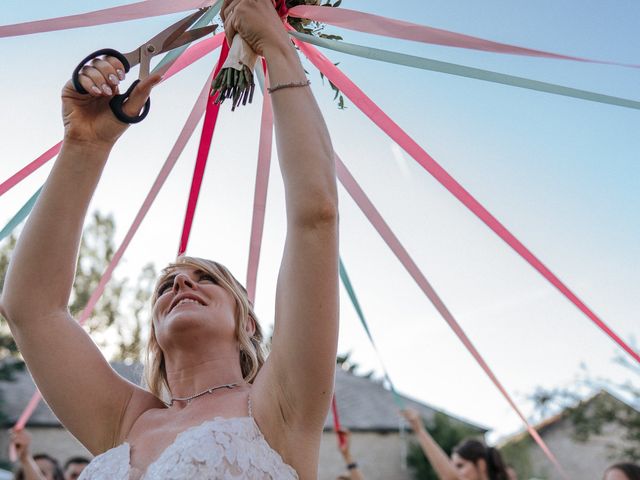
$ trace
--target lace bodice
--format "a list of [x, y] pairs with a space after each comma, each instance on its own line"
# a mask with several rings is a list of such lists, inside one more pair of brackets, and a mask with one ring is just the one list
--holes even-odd
[[218, 417], [182, 431], [154, 462], [150, 464], [145, 472], [140, 472], [130, 466], [130, 445], [126, 442], [97, 456], [83, 471], [78, 480], [185, 480], [189, 479], [218, 480], [244, 479], [251, 480], [297, 480], [298, 476], [294, 469], [285, 463], [279, 454], [270, 447], [259, 429], [252, 416], [247, 417], [227, 418]]

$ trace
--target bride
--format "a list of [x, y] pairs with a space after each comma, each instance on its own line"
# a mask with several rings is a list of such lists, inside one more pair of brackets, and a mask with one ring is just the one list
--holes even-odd
[[[276, 294], [275, 326], [271, 353], [265, 362], [261, 347], [262, 333], [244, 289], [222, 264], [197, 258], [181, 257], [162, 272], [153, 296], [147, 379], [149, 391], [128, 382], [113, 371], [84, 330], [70, 316], [67, 306], [73, 282], [83, 219], [111, 149], [127, 126], [114, 117], [107, 103], [124, 77], [122, 65], [114, 57], [102, 57], [83, 69], [80, 81], [89, 95], [78, 95], [69, 81], [62, 90], [64, 145], [12, 256], [0, 305], [34, 380], [49, 405], [68, 430], [97, 457], [83, 472], [81, 479], [189, 479], [193, 478], [316, 479], [321, 433], [332, 395], [338, 324], [337, 258], [338, 250], [337, 198], [332, 147], [326, 126], [307, 83], [305, 73], [270, 0], [227, 0], [222, 10], [228, 36], [241, 35], [268, 63], [280, 165], [286, 190], [287, 234]], [[138, 85], [124, 108], [126, 113], [135, 116], [161, 78], [152, 75]]]

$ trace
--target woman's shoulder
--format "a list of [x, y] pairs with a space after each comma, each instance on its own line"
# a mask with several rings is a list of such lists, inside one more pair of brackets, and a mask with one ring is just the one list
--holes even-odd
[[150, 421], [156, 421], [166, 413], [167, 407], [163, 402], [148, 391], [140, 387], [136, 387], [133, 391], [131, 397], [125, 406], [121, 415], [120, 426], [117, 438], [115, 438], [112, 446], [119, 445], [125, 442], [134, 426], [141, 422], [146, 423]]

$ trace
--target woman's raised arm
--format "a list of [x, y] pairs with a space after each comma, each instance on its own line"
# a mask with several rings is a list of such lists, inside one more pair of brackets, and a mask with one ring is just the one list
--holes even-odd
[[[90, 95], [79, 95], [69, 81], [62, 90], [63, 117], [65, 134], [61, 151], [13, 252], [5, 281], [0, 304], [21, 352], [36, 383], [47, 402], [66, 427], [94, 454], [111, 447], [116, 439], [122, 415], [136, 388], [113, 371], [89, 337], [68, 312], [68, 304], [74, 277], [79, 245], [86, 211], [112, 146], [127, 127], [114, 117], [109, 107], [109, 99], [116, 91], [122, 65], [114, 57], [95, 61], [79, 79]], [[132, 115], [136, 115], [160, 77], [149, 77], [138, 86], [124, 108]]]
[[257, 53], [265, 57], [267, 63], [273, 109], [278, 154], [286, 194], [287, 233], [282, 262], [277, 285], [275, 326], [271, 354], [253, 386], [258, 391], [275, 390], [283, 425], [310, 432], [319, 437], [332, 396], [338, 331], [338, 211], [333, 150], [326, 125], [310, 89], [306, 86], [278, 88], [292, 84], [305, 85], [307, 78], [295, 50], [270, 0], [226, 0], [222, 11], [228, 37], [238, 32]]

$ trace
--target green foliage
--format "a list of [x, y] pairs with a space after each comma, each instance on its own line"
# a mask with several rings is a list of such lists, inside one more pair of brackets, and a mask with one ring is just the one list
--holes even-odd
[[530, 448], [536, 448], [535, 441], [527, 434], [517, 441], [511, 442], [500, 449], [500, 451], [506, 464], [512, 466], [515, 470], [520, 478], [544, 478], [544, 473], [534, 471], [529, 454]]
[[[478, 436], [478, 431], [461, 423], [457, 422], [441, 412], [436, 412], [430, 425], [425, 422], [426, 429], [442, 449], [450, 456], [453, 448], [457, 445], [464, 439]], [[412, 469], [415, 480], [440, 480], [426, 458], [419, 444], [412, 442], [410, 445], [407, 457], [407, 464]]]
[[140, 359], [143, 348], [142, 339], [146, 330], [145, 326], [149, 325], [151, 315], [149, 309], [151, 297], [157, 276], [157, 272], [153, 264], [149, 263], [144, 267], [137, 280], [134, 297], [130, 305], [130, 309], [132, 316], [127, 319], [123, 319], [117, 324], [118, 338], [118, 350], [114, 357], [114, 360], [129, 361]]
[[[0, 380], [5, 381], [11, 381], [15, 372], [24, 369], [24, 364], [19, 357], [18, 349], [7, 323], [5, 319], [0, 314]], [[17, 237], [12, 234], [0, 248], [0, 292], [1, 294], [4, 284], [5, 271], [7, 270], [10, 258], [10, 253], [16, 245]]]
[[[317, 37], [332, 40], [341, 40], [344, 38], [339, 35], [323, 33], [326, 25], [307, 19], [292, 17], [288, 17], [289, 24], [298, 32]], [[327, 0], [323, 3], [319, 0], [287, 0], [286, 4], [289, 9], [301, 5], [320, 5], [324, 7], [339, 7], [343, 0], [335, 0], [332, 4], [331, 0]], [[343, 96], [338, 87], [331, 82], [329, 84], [334, 93], [334, 101], [338, 101], [338, 108], [342, 110], [346, 108], [345, 101]], [[324, 84], [324, 75], [320, 71], [320, 76]]]
[[[141, 339], [149, 318], [146, 314], [146, 305], [150, 297], [156, 275], [155, 268], [151, 265], [146, 265], [138, 279], [134, 289], [126, 289], [128, 279], [111, 278], [85, 326], [98, 346], [117, 351], [112, 359], [121, 360], [137, 361], [141, 359]], [[95, 290], [115, 251], [114, 239], [115, 223], [112, 216], [94, 212], [84, 230], [80, 247], [75, 278], [69, 306], [70, 313], [77, 318], [81, 313]], [[24, 367], [21, 357], [10, 332], [6, 320], [0, 316], [0, 379], [11, 380], [11, 372]], [[4, 279], [10, 257], [16, 243], [16, 235], [11, 235], [0, 248], [0, 293], [4, 284]], [[123, 301], [132, 297], [128, 310], [122, 308]]]

